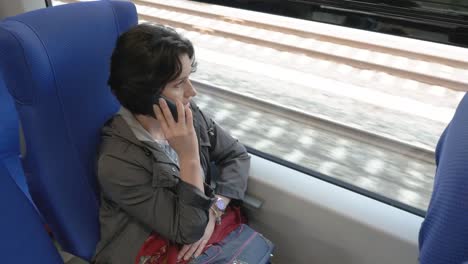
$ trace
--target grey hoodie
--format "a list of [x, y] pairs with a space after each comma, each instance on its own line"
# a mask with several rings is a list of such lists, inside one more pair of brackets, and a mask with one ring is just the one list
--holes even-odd
[[[130, 264], [135, 262], [135, 258], [143, 243], [153, 231], [174, 242], [181, 244], [190, 244], [199, 240], [203, 234], [208, 220], [208, 211], [214, 200], [214, 193], [242, 201], [246, 190], [250, 158], [244, 147], [210, 119], [206, 118], [196, 105], [191, 103], [194, 119], [194, 125], [200, 148], [200, 158], [206, 181], [204, 193], [192, 185], [179, 179], [179, 166], [156, 144], [147, 144], [138, 140], [122, 116], [117, 114], [104, 125], [97, 165], [97, 175], [101, 190], [101, 205], [100, 209], [101, 239], [96, 248], [94, 263]], [[216, 178], [210, 174], [210, 162], [216, 163], [219, 173]]]

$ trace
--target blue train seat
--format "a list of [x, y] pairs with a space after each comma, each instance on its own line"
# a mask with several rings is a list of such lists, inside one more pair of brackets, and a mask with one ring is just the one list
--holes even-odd
[[0, 244], [0, 248], [2, 263], [37, 263], [35, 262], [55, 264], [63, 262], [52, 241], [46, 232], [41, 220], [35, 209], [13, 179], [9, 171], [4, 165], [0, 163], [0, 208], [2, 212], [2, 216], [0, 222], [2, 238]]
[[88, 260], [92, 257], [99, 235], [98, 209], [99, 200], [94, 170], [96, 153], [99, 140], [99, 132], [104, 122], [118, 110], [119, 106], [106, 84], [108, 79], [110, 57], [117, 38], [121, 34], [137, 23], [136, 7], [128, 1], [94, 1], [69, 4], [37, 10], [8, 18], [0, 22], [0, 72], [8, 89], [14, 98], [24, 133], [27, 149], [27, 163], [31, 171], [28, 181], [31, 196], [62, 247], [66, 251]]
[[458, 107], [454, 116], [439, 140], [436, 152], [436, 160], [437, 166], [433, 192], [428, 210], [420, 231], [419, 237], [420, 259], [420, 264], [439, 264], [464, 263], [468, 262], [468, 95], [465, 95]]

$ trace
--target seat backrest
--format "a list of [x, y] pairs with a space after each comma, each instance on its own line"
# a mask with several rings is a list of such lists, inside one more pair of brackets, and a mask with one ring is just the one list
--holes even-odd
[[118, 36], [138, 23], [135, 5], [127, 1], [95, 1], [69, 4], [37, 10], [8, 18], [0, 23], [0, 71], [3, 75], [5, 83], [13, 97], [21, 120], [27, 147], [27, 163], [32, 173], [28, 181], [30, 194], [64, 250], [86, 259], [91, 259], [99, 236], [98, 208], [99, 204], [94, 168], [100, 129], [106, 120], [116, 112], [119, 106], [107, 85], [110, 57]]
[[468, 139], [468, 96], [465, 95], [458, 107], [453, 118], [440, 138], [436, 151], [436, 159], [437, 167], [434, 182], [434, 188], [429, 207], [419, 235], [420, 259], [420, 263], [425, 264], [465, 263], [468, 259]]
[[6, 167], [0, 163], [0, 206], [2, 213], [2, 217], [0, 217], [0, 231], [2, 238], [0, 241], [1, 263], [49, 263], [54, 264], [63, 262], [46, 231], [35, 209], [15, 183]]

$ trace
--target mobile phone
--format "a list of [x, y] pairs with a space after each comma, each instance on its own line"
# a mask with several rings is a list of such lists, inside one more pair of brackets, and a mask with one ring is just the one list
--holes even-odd
[[178, 123], [178, 114], [176, 104], [170, 100], [163, 96], [157, 96], [155, 102], [153, 102], [159, 106], [159, 99], [162, 98], [165, 100], [172, 115], [176, 123], [177, 121]]

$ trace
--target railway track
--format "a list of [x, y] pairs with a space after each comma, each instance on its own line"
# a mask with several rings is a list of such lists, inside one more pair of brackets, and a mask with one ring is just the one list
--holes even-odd
[[314, 127], [351, 139], [381, 148], [387, 151], [400, 154], [411, 158], [429, 163], [434, 163], [434, 150], [421, 146], [416, 146], [410, 143], [394, 138], [374, 133], [349, 125], [334, 121], [325, 117], [311, 114], [301, 110], [281, 105], [274, 101], [261, 99], [251, 96], [233, 91], [229, 89], [213, 85], [202, 81], [192, 80], [193, 84], [201, 93], [209, 95], [215, 98], [222, 98], [234, 102], [245, 105], [253, 109], [268, 113], [273, 114], [286, 120], [292, 120], [309, 126]]
[[[223, 14], [220, 10], [213, 10], [208, 7], [211, 5], [186, 1], [134, 0], [141, 19], [191, 31], [198, 31], [203, 33], [227, 38], [272, 48], [277, 50], [303, 54], [317, 59], [326, 60], [341, 64], [345, 64], [356, 68], [380, 71], [388, 74], [429, 84], [440, 86], [459, 91], [466, 91], [468, 86], [468, 56], [468, 52], [456, 49], [455, 56], [450, 56], [443, 50], [428, 51], [421, 47], [406, 48], [394, 46], [390, 43], [377, 43], [363, 39], [359, 40], [353, 39], [349, 36], [337, 37], [330, 34], [326, 35], [322, 32], [315, 32], [309, 29], [297, 29], [290, 25], [280, 25], [280, 21], [260, 21], [254, 17], [240, 16], [235, 17], [232, 12]], [[395, 62], [389, 65], [389, 61]]]

